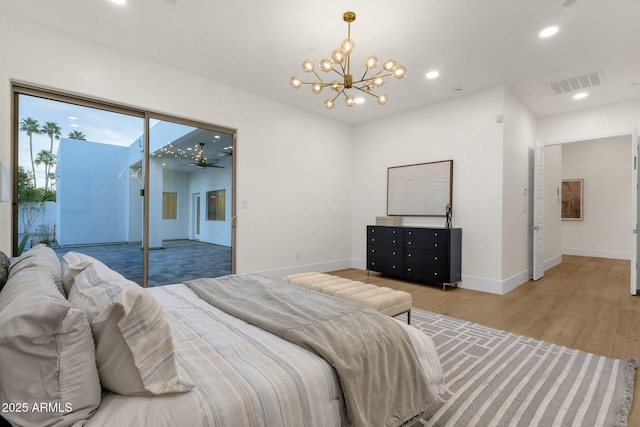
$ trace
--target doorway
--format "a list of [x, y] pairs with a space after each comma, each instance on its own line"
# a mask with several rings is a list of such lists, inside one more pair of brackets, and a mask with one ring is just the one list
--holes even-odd
[[[547, 144], [545, 152], [545, 228], [549, 231], [545, 240], [545, 251], [547, 255], [544, 268], [549, 268], [560, 263], [562, 255], [571, 255], [628, 260], [631, 256], [630, 240], [630, 232], [633, 228], [631, 222], [631, 186], [632, 164], [629, 147], [631, 132], [618, 134], [604, 135], [592, 138], [580, 138]], [[584, 184], [583, 217], [562, 220], [561, 215], [562, 192], [560, 183], [564, 179], [582, 179]]]

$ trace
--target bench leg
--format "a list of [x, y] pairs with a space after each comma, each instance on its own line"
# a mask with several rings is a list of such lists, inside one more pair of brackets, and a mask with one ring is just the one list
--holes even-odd
[[407, 323], [410, 324], [411, 318], [411, 311], [410, 309], [407, 313]]

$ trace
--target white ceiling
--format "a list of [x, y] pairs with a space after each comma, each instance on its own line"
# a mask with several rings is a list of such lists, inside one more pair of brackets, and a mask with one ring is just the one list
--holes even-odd
[[[338, 0], [308, 1], [292, 0], [129, 0], [123, 7], [104, 0], [0, 0], [0, 12], [25, 19], [267, 98], [350, 124], [356, 124], [504, 84], [538, 117], [638, 98], [640, 92], [640, 0], [579, 0], [566, 7], [567, 0]], [[382, 59], [392, 56], [408, 68], [405, 80], [391, 80], [383, 87], [389, 96], [389, 104], [379, 107], [373, 98], [364, 104], [349, 108], [339, 101], [333, 110], [326, 110], [322, 104], [327, 95], [313, 95], [307, 86], [295, 91], [288, 86], [291, 75], [305, 76], [300, 65], [307, 56], [317, 63], [339, 45], [348, 30], [341, 17], [347, 9], [356, 12], [357, 18], [350, 28], [356, 46], [351, 58], [354, 77], [365, 71], [362, 62], [370, 52]], [[580, 101], [573, 100], [571, 94], [553, 95], [546, 85], [551, 82], [593, 72], [602, 72], [604, 83], [588, 90], [590, 96]], [[549, 39], [538, 39], [539, 30], [551, 25], [560, 26], [559, 34]], [[425, 73], [434, 68], [441, 72], [439, 79], [426, 80]], [[452, 89], [462, 85], [459, 93]]]

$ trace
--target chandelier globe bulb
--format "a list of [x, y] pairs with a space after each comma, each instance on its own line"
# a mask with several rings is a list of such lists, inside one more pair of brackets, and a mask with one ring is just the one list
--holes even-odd
[[302, 64], [302, 68], [305, 72], [310, 73], [314, 71], [314, 63], [310, 58], [309, 60], [308, 58], [304, 60]]
[[378, 59], [376, 55], [368, 55], [365, 59], [365, 66], [368, 70], [372, 70], [376, 68], [378, 64]]
[[388, 72], [392, 72], [394, 68], [396, 65], [396, 60], [393, 58], [387, 58], [383, 63], [383, 68]]
[[333, 70], [333, 67], [334, 63], [332, 59], [328, 58], [325, 58], [321, 60], [320, 65], [321, 70], [325, 72], [329, 72]]
[[299, 89], [302, 85], [302, 81], [300, 77], [296, 76], [292, 76], [290, 80], [290, 86], [295, 89]]

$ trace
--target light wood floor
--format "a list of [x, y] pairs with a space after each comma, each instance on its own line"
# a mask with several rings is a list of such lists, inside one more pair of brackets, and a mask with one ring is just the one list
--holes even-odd
[[[626, 359], [633, 358], [640, 361], [640, 296], [631, 296], [629, 287], [630, 261], [586, 257], [564, 256], [561, 264], [546, 271], [543, 278], [535, 282], [529, 281], [508, 294], [502, 296], [458, 288], [447, 287], [446, 291], [435, 285], [428, 285], [394, 279], [371, 272], [368, 276], [365, 270], [351, 269], [336, 271], [330, 274], [405, 291], [411, 293], [414, 307], [466, 320], [550, 342], [613, 358]], [[640, 378], [636, 375], [634, 399], [629, 426], [640, 426]]]

